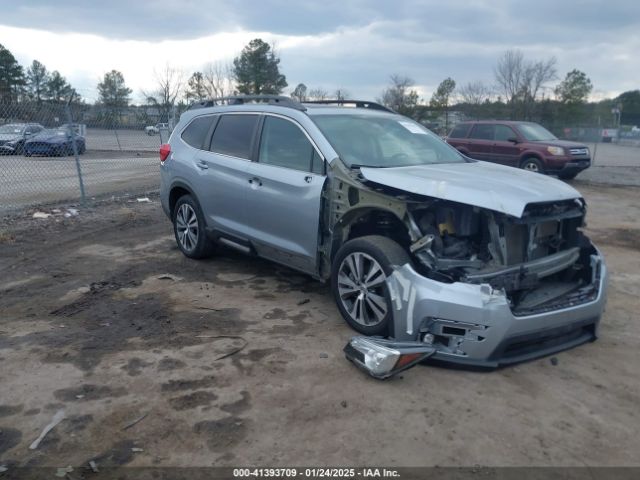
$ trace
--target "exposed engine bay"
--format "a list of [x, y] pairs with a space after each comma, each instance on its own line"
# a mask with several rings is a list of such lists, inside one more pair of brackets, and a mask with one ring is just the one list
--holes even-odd
[[478, 208], [449, 202], [435, 201], [430, 205], [411, 205], [407, 211], [411, 228], [419, 238], [410, 245], [411, 252], [423, 267], [424, 275], [446, 281], [459, 281], [479, 284], [484, 283], [506, 292], [515, 313], [527, 313], [543, 306], [551, 306], [554, 300], [564, 297], [578, 299], [590, 292], [579, 289], [593, 283], [590, 261], [592, 246], [579, 229], [584, 223], [585, 205], [581, 199], [528, 206], [522, 219]]

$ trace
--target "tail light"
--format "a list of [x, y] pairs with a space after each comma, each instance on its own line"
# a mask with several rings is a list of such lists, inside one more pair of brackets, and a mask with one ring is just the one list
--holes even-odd
[[435, 347], [417, 342], [399, 342], [392, 340], [370, 337], [353, 337], [344, 349], [346, 358], [375, 378], [386, 379], [419, 363], [435, 353]]
[[171, 152], [171, 148], [170, 144], [162, 144], [159, 151], [160, 157], [160, 163], [164, 163], [169, 156]]

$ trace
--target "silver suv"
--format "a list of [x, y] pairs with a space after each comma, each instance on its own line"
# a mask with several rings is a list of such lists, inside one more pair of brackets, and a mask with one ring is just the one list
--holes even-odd
[[364, 335], [388, 337], [394, 341], [432, 346], [436, 360], [492, 367], [537, 357], [595, 339], [605, 300], [607, 272], [601, 255], [581, 231], [587, 206], [577, 191], [559, 180], [467, 158], [419, 124], [380, 105], [363, 101], [331, 101], [301, 104], [283, 96], [228, 97], [199, 103], [183, 114], [168, 143], [161, 147], [161, 203], [173, 224], [178, 247], [188, 258], [206, 258], [218, 243], [283, 264], [331, 284], [339, 312], [351, 327]]

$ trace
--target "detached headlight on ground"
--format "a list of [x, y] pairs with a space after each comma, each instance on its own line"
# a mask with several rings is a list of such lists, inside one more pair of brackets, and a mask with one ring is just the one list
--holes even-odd
[[417, 364], [435, 353], [434, 347], [416, 342], [398, 342], [386, 339], [365, 337], [353, 337], [344, 348], [346, 358], [375, 378], [382, 379], [388, 378]]

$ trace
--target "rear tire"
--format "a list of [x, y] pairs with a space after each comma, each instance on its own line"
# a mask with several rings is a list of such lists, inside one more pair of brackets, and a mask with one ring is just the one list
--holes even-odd
[[204, 218], [198, 203], [191, 195], [184, 195], [177, 200], [172, 215], [175, 239], [179, 248], [185, 256], [195, 259], [199, 259], [206, 258], [212, 255], [214, 251], [214, 245], [207, 237]]
[[532, 157], [528, 157], [523, 160], [521, 164], [521, 168], [525, 170], [530, 171], [534, 173], [544, 173], [544, 169], [541, 161], [536, 158]]
[[373, 235], [358, 238], [348, 241], [338, 250], [332, 265], [331, 287], [338, 309], [345, 320], [355, 331], [368, 336], [379, 335], [387, 336], [393, 316], [392, 304], [385, 279], [393, 273], [394, 266], [401, 266], [410, 262], [410, 257], [400, 245], [387, 237]]

